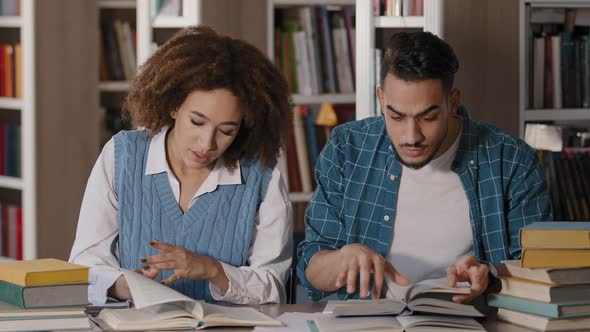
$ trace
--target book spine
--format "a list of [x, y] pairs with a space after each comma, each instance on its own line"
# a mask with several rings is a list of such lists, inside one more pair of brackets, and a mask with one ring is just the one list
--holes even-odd
[[0, 301], [1, 301], [24, 308], [25, 308], [24, 297], [24, 287], [8, 282], [2, 281], [0, 279]]

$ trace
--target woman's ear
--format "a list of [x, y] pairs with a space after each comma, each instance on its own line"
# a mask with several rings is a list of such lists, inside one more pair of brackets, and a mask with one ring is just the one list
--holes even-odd
[[178, 111], [179, 110], [175, 110], [175, 111], [170, 112], [170, 115], [172, 119], [176, 119], [176, 118]]

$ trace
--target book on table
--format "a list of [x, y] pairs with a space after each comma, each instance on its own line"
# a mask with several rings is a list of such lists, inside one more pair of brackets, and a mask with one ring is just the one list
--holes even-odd
[[579, 221], [573, 222], [537, 222], [527, 225], [520, 230], [519, 238], [521, 247], [526, 248], [551, 249], [590, 249], [590, 222], [583, 222]]
[[88, 304], [88, 283], [72, 284], [65, 284], [38, 286], [22, 286], [0, 280], [0, 300], [24, 308], [35, 308], [61, 306], [82, 306]]
[[59, 307], [55, 307], [40, 309], [26, 309], [4, 302], [0, 302], [0, 332], [11, 331], [11, 332], [20, 331], [36, 331], [59, 330], [77, 330], [92, 329], [83, 306]]
[[390, 315], [398, 315], [406, 311], [449, 315], [479, 317], [485, 316], [474, 307], [468, 304], [456, 303], [451, 300], [454, 295], [469, 294], [470, 290], [468, 283], [459, 283], [457, 287], [449, 287], [446, 278], [425, 280], [406, 287], [398, 286], [394, 292], [396, 295], [396, 299], [363, 300], [329, 301], [327, 307], [329, 308], [327, 312], [335, 316], [367, 316]]
[[508, 260], [501, 263], [504, 263], [498, 266], [498, 271], [501, 276], [513, 277], [521, 279], [525, 279], [550, 284], [559, 284], [563, 285], [570, 284], [590, 284], [590, 267], [572, 268], [536, 268], [534, 269], [522, 267], [519, 260]]
[[574, 302], [548, 303], [542, 302], [499, 294], [492, 293], [488, 295], [488, 305], [495, 307], [527, 313], [547, 317], [553, 319], [584, 317], [590, 317], [590, 301], [584, 302]]
[[50, 258], [48, 259], [41, 259], [20, 261], [0, 262], [0, 280], [25, 287], [32, 286], [38, 286], [62, 284], [81, 283], [89, 283], [89, 267], [71, 263], [56, 259]]
[[136, 308], [124, 309], [103, 309], [95, 320], [102, 327], [109, 330], [141, 331], [146, 330], [185, 329], [202, 329], [217, 326], [282, 326], [281, 322], [262, 313], [252, 308], [242, 307], [230, 307], [211, 304], [197, 301], [153, 280], [128, 270], [122, 270], [127, 281]]
[[564, 285], [558, 284], [548, 284], [535, 281], [510, 277], [501, 277], [502, 288], [501, 293], [503, 295], [527, 299], [540, 302], [548, 303], [581, 302], [590, 302], [590, 284], [569, 284]]
[[572, 331], [587, 330], [590, 325], [590, 317], [555, 319], [537, 315], [504, 309], [500, 308], [497, 315], [499, 320], [505, 321], [513, 324], [522, 326], [540, 331]]
[[413, 315], [409, 316], [382, 316], [360, 317], [342, 317], [326, 316], [315, 318], [313, 322], [319, 332], [359, 332], [363, 331], [380, 332], [416, 332], [435, 331], [439, 332], [452, 331], [485, 331], [481, 324], [471, 317], [446, 316], [436, 315]]

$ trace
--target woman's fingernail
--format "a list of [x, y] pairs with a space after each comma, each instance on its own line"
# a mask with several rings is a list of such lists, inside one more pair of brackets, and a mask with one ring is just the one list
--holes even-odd
[[142, 263], [146, 263], [147, 261], [147, 259], [145, 258], [143, 258], [139, 261]]
[[149, 265], [144, 265], [143, 268], [145, 270], [149, 270], [150, 266], [149, 268]]
[[149, 242], [150, 246], [154, 246], [156, 243], [156, 241], [154, 240], [152, 240]]

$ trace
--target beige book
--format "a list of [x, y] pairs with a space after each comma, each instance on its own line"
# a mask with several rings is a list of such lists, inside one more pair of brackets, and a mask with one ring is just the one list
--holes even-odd
[[522, 326], [540, 331], [571, 331], [586, 330], [590, 324], [590, 317], [561, 319], [553, 319], [541, 316], [525, 313], [499, 308], [498, 313], [498, 319], [504, 321], [517, 325]]
[[519, 260], [509, 260], [501, 262], [504, 264], [498, 267], [498, 271], [501, 276], [513, 277], [535, 281], [550, 284], [560, 284], [564, 285], [569, 284], [590, 284], [590, 267], [570, 269], [562, 268], [537, 268], [533, 269], [529, 268], [521, 267]]
[[106, 324], [106, 329], [132, 331], [180, 329], [202, 329], [215, 326], [282, 326], [281, 322], [262, 313], [252, 308], [240, 307], [226, 307], [197, 301], [153, 280], [131, 271], [123, 270], [136, 308], [124, 309], [105, 309], [100, 312], [97, 322], [99, 325]]

